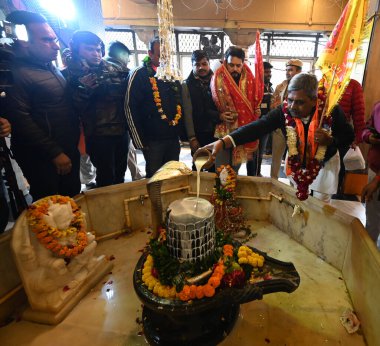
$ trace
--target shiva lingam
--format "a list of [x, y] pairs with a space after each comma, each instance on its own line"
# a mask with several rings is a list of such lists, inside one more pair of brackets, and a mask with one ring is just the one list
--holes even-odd
[[[137, 264], [134, 273], [134, 288], [143, 305], [143, 327], [146, 338], [151, 345], [216, 345], [230, 333], [238, 317], [241, 304], [262, 298], [264, 294], [282, 291], [290, 293], [299, 287], [300, 278], [293, 264], [279, 261], [256, 249], [241, 244], [233, 240], [230, 233], [222, 231], [215, 226], [215, 207], [208, 201], [198, 197], [189, 197], [171, 202], [166, 212], [165, 220], [155, 233]], [[162, 212], [162, 205], [160, 199], [160, 176], [167, 176], [164, 168], [147, 184], [154, 211]], [[155, 219], [162, 219], [162, 214], [156, 214]]]

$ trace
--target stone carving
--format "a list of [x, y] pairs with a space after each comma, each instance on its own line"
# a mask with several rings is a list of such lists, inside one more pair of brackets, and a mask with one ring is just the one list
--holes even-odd
[[[94, 255], [97, 244], [94, 235], [87, 232], [87, 244], [82, 252], [69, 258], [61, 257], [45, 247], [37, 237], [36, 233], [32, 232], [28, 223], [26, 210], [18, 219], [13, 230], [12, 247], [19, 273], [29, 300], [32, 315], [30, 319], [46, 323], [57, 323], [65, 317], [78, 300], [78, 296], [83, 297], [91, 288], [112, 266], [103, 256], [98, 257]], [[46, 224], [59, 230], [68, 229], [74, 216], [70, 202], [63, 204], [51, 203], [47, 213], [43, 216], [43, 220]], [[62, 244], [72, 244], [75, 240], [75, 232], [57, 240]], [[60, 313], [62, 309], [67, 310], [67, 305], [72, 306], [62, 318]], [[41, 320], [41, 313], [46, 315]]]

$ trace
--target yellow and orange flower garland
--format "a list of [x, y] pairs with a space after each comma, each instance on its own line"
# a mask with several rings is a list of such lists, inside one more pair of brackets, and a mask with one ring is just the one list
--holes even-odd
[[182, 116], [182, 109], [180, 104], [177, 104], [176, 108], [176, 112], [177, 112], [173, 120], [169, 120], [167, 116], [164, 112], [162, 106], [162, 102], [157, 84], [157, 81], [155, 77], [149, 77], [150, 82], [152, 86], [154, 101], [160, 114], [162, 120], [166, 121], [169, 125], [170, 126], [176, 126], [181, 118]]
[[[88, 243], [87, 239], [87, 235], [84, 228], [84, 217], [77, 204], [69, 197], [57, 195], [44, 198], [32, 204], [27, 211], [27, 215], [28, 223], [31, 229], [36, 235], [40, 243], [47, 249], [61, 257], [70, 258], [74, 257], [83, 252]], [[68, 228], [64, 230], [49, 226], [44, 220], [43, 216], [48, 214], [48, 209], [52, 203], [67, 204], [69, 201], [74, 215], [74, 216]], [[66, 245], [67, 239], [63, 240], [63, 238], [73, 236], [71, 235], [76, 234], [75, 241]]]
[[[195, 299], [201, 299], [205, 297], [212, 297], [215, 295], [215, 291], [221, 284], [226, 268], [225, 263], [233, 260], [234, 253], [234, 249], [233, 245], [227, 244], [223, 246], [223, 256], [214, 266], [212, 274], [205, 285], [184, 285], [183, 289], [177, 293], [175, 286], [170, 286], [162, 285], [158, 279], [152, 273], [154, 266], [154, 260], [152, 256], [148, 255], [143, 267], [142, 276], [142, 281], [148, 288], [148, 289], [161, 298], [174, 299], [179, 299], [185, 302]], [[238, 250], [238, 258], [239, 264], [248, 264], [254, 267], [262, 267], [264, 263], [264, 259], [263, 256], [256, 254], [248, 246], [240, 246]]]
[[221, 165], [221, 166], [217, 168], [217, 170], [216, 177], [219, 178], [220, 174], [223, 171], [224, 167], [227, 171], [228, 175], [226, 180], [226, 184], [224, 186], [221, 184], [214, 186], [213, 190], [215, 198], [214, 200], [216, 205], [223, 205], [223, 203], [227, 200], [232, 198], [235, 190], [236, 184], [236, 173], [230, 165]]

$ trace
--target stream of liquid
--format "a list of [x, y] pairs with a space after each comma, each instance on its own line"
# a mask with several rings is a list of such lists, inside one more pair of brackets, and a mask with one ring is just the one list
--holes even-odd
[[198, 156], [195, 161], [194, 164], [196, 168], [197, 172], [197, 202], [195, 206], [196, 208], [198, 204], [198, 203], [200, 188], [200, 172], [205, 163], [208, 161], [208, 157], [206, 156]]

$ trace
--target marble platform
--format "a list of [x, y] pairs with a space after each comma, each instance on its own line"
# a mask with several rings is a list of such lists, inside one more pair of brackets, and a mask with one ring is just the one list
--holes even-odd
[[[267, 221], [251, 221], [252, 229], [258, 235], [248, 243], [280, 260], [293, 262], [301, 277], [301, 285], [293, 294], [279, 293], [265, 295], [263, 301], [255, 301], [242, 305], [238, 321], [232, 332], [221, 344], [227, 346], [236, 345], [343, 345], [352, 346], [365, 345], [363, 336], [359, 334], [349, 335], [338, 320], [345, 308], [353, 307], [340, 271], [328, 264]], [[15, 321], [0, 329], [0, 345], [5, 346], [24, 345], [49, 346], [53, 339], [56, 346], [71, 344], [78, 346], [95, 345], [124, 345], [133, 346], [146, 345], [141, 326], [138, 322], [141, 317], [141, 304], [134, 292], [132, 278], [134, 267], [149, 236], [146, 232], [138, 232], [128, 236], [122, 236], [99, 243], [96, 251], [113, 257], [114, 268], [73, 310], [59, 325], [53, 327], [24, 321]]]
[[[303, 202], [297, 200], [291, 187], [267, 178], [238, 177], [237, 197], [244, 208], [246, 217], [251, 220], [252, 228], [259, 235], [250, 243], [272, 257], [293, 262], [301, 276], [301, 285], [293, 294], [278, 293], [265, 296], [262, 301], [256, 301], [243, 305], [238, 324], [222, 345], [364, 345], [364, 337], [368, 345], [380, 345], [380, 331], [378, 327], [380, 308], [377, 291], [380, 284], [380, 255], [375, 245], [368, 236], [359, 220], [330, 205], [325, 204], [313, 198]], [[149, 236], [146, 230], [151, 224], [150, 204], [146, 192], [146, 180], [87, 191], [76, 199], [86, 214], [88, 227], [96, 235], [98, 242], [97, 252], [115, 258], [113, 271], [87, 295], [59, 325], [51, 327], [23, 321], [13, 322], [0, 329], [0, 345], [50, 345], [52, 339], [58, 345], [64, 345], [75, 340], [75, 345], [146, 345], [139, 322], [141, 315], [141, 305], [133, 289], [132, 276], [134, 267]], [[195, 195], [196, 179], [194, 175], [175, 178], [164, 182], [162, 186], [162, 200], [165, 209], [173, 200]], [[363, 325], [360, 334], [348, 335], [338, 319], [345, 309], [354, 308]], [[201, 181], [201, 195], [207, 198], [211, 193], [214, 183], [214, 175], [203, 173]], [[302, 213], [292, 218], [295, 203], [300, 206]], [[283, 201], [278, 200], [274, 195], [285, 197]], [[126, 236], [125, 231], [132, 232]]]

